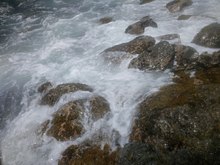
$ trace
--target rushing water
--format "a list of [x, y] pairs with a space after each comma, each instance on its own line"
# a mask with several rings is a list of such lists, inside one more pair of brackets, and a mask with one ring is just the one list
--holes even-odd
[[[2, 157], [4, 165], [37, 165], [56, 164], [61, 152], [71, 144], [79, 144], [85, 139], [90, 137], [98, 130], [104, 133], [106, 137], [103, 141], [111, 144], [114, 148], [115, 140], [112, 134], [116, 129], [120, 134], [119, 143], [123, 146], [128, 140], [132, 121], [136, 107], [141, 100], [146, 96], [159, 89], [161, 86], [170, 82], [170, 76], [169, 72], [154, 72], [156, 71], [143, 72], [133, 69], [127, 69], [130, 59], [126, 59], [119, 65], [115, 65], [104, 61], [100, 53], [107, 48], [117, 44], [129, 41], [136, 36], [123, 33], [128, 25], [144, 16], [149, 15], [157, 22], [159, 28], [149, 28], [145, 30], [145, 35], [156, 36], [172, 33], [179, 33], [183, 44], [195, 47], [199, 52], [206, 51], [214, 52], [214, 49], [209, 49], [198, 46], [191, 43], [194, 35], [204, 26], [210, 23], [220, 21], [220, 4], [219, 0], [194, 0], [194, 4], [180, 13], [173, 14], [169, 13], [165, 7], [169, 0], [156, 0], [151, 3], [140, 6], [138, 0], [28, 0], [19, 5], [15, 9], [5, 3], [0, 2], [0, 112], [1, 147]], [[37, 86], [46, 81], [50, 81], [55, 85], [63, 83], [76, 82], [83, 83], [92, 86], [96, 93], [106, 98], [110, 104], [111, 110], [111, 115], [92, 124], [85, 123], [86, 133], [74, 141], [63, 142], [59, 142], [52, 138], [45, 136], [41, 137], [36, 135], [36, 131], [42, 122], [51, 118], [52, 113], [69, 100], [85, 97], [89, 97], [92, 93], [84, 92], [78, 92], [63, 96], [59, 102], [53, 108], [39, 105], [40, 94], [36, 92]], [[114, 18], [114, 21], [108, 24], [100, 25], [98, 19], [105, 16], [110, 16]], [[191, 14], [193, 15], [188, 21], [177, 21], [177, 17], [182, 14]]]

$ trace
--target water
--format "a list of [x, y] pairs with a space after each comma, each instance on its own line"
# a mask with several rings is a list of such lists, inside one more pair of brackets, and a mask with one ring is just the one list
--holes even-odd
[[[120, 136], [118, 143], [122, 146], [128, 141], [131, 125], [137, 105], [142, 101], [144, 97], [156, 91], [162, 86], [170, 82], [170, 72], [156, 72], [154, 71], [144, 72], [132, 69], [127, 69], [130, 59], [126, 59], [119, 65], [108, 63], [103, 60], [101, 53], [105, 49], [117, 44], [129, 41], [135, 37], [124, 33], [127, 26], [144, 16], [149, 15], [157, 22], [159, 28], [149, 28], [145, 30], [145, 35], [156, 36], [172, 33], [179, 33], [183, 44], [193, 46], [200, 52], [207, 51], [212, 53], [216, 49], [209, 49], [201, 47], [191, 43], [194, 35], [204, 26], [210, 23], [220, 21], [220, 2], [217, 0], [208, 1], [204, 0], [194, 0], [194, 4], [181, 13], [171, 14], [164, 7], [169, 0], [155, 0], [154, 2], [144, 5], [139, 5], [137, 0], [51, 0], [45, 1], [41, 0], [35, 1], [31, 0], [21, 4], [15, 8], [11, 7], [1, 2], [0, 13], [0, 109], [1, 148], [4, 165], [36, 165], [57, 164], [57, 160], [64, 149], [71, 144], [79, 144], [84, 140], [91, 137], [98, 131], [102, 132], [106, 136], [102, 143], [109, 143], [114, 149], [115, 141], [113, 134], [115, 130], [119, 132]], [[75, 141], [59, 142], [52, 138], [45, 136], [41, 137], [36, 135], [36, 131], [42, 122], [50, 118], [53, 113], [70, 100], [85, 97], [89, 97], [93, 94], [86, 92], [80, 92], [65, 95], [61, 99], [54, 107], [42, 106], [39, 105], [40, 94], [36, 92], [37, 86], [46, 81], [51, 81], [55, 86], [62, 83], [77, 82], [87, 84], [94, 88], [94, 93], [102, 96], [106, 98], [110, 104], [111, 110], [111, 115], [92, 124], [86, 122], [86, 115], [85, 120], [86, 133]], [[98, 23], [98, 19], [105, 16], [112, 16], [115, 20], [109, 24], [101, 25]], [[188, 21], [176, 21], [177, 17], [182, 14], [191, 14], [193, 15]]]

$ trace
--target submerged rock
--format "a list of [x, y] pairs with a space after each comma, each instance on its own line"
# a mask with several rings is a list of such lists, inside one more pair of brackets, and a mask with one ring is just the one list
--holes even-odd
[[151, 52], [144, 53], [135, 58], [130, 62], [129, 67], [130, 68], [137, 68], [141, 70], [152, 69], [166, 70], [167, 69], [172, 68], [174, 62], [174, 58], [175, 54], [174, 47], [166, 41], [161, 41], [152, 48]]
[[49, 90], [43, 97], [41, 101], [41, 104], [44, 105], [48, 105], [53, 106], [58, 100], [59, 102], [60, 97], [65, 94], [67, 93], [79, 91], [77, 90], [88, 91], [92, 92], [93, 90], [92, 88], [87, 85], [78, 83], [66, 83], [68, 84], [63, 84], [59, 85], [56, 87]]
[[52, 88], [52, 83], [50, 82], [45, 82], [47, 83], [43, 83], [38, 89], [37, 88], [38, 92], [43, 93], [48, 92], [49, 89]]
[[220, 24], [218, 23], [213, 23], [209, 25], [204, 27], [205, 28], [202, 28], [200, 32], [195, 36], [192, 42], [199, 45], [212, 48], [220, 48]]
[[133, 34], [137, 34], [136, 35], [144, 33], [145, 28], [150, 26], [151, 27], [157, 27], [156, 21], [155, 23], [149, 16], [146, 16], [144, 17], [139, 21], [133, 24], [128, 26], [125, 31], [125, 33]]
[[[130, 137], [130, 141], [144, 143], [155, 147], [155, 150], [151, 151], [151, 154], [155, 155], [155, 151], [161, 155], [156, 164], [162, 160], [164, 164], [205, 164], [218, 164], [220, 161], [219, 157], [220, 151], [220, 99], [219, 95], [220, 91], [220, 67], [205, 68], [204, 69], [200, 68], [196, 69], [194, 75], [191, 75], [182, 71], [180, 72], [175, 72], [176, 77], [174, 79], [175, 83], [164, 87], [157, 93], [147, 98], [140, 104], [138, 118], [135, 120], [133, 130]], [[140, 158], [145, 156], [140, 153]]]
[[105, 145], [103, 149], [101, 149], [101, 147], [96, 145], [90, 146], [92, 145], [83, 145], [75, 146], [77, 145], [73, 145], [69, 147], [62, 153], [62, 156], [58, 163], [58, 165], [85, 165], [115, 165], [117, 161], [118, 157], [117, 155], [117, 151], [112, 151], [108, 145]]
[[126, 52], [132, 54], [140, 54], [144, 52], [149, 51], [149, 47], [150, 49], [155, 43], [155, 39], [153, 37], [149, 36], [140, 36], [138, 37], [137, 37], [131, 41], [129, 42], [120, 44], [112, 47], [105, 50], [104, 52], [110, 52], [119, 51]]
[[171, 12], [176, 12], [180, 11], [184, 8], [188, 6], [192, 5], [193, 1], [192, 3], [192, 0], [176, 0], [169, 2], [166, 6], [166, 8]]
[[176, 19], [179, 20], [187, 20], [191, 17], [193, 16], [191, 15], [181, 15]]
[[143, 4], [153, 2], [155, 0], [140, 0], [140, 4]]
[[99, 18], [99, 22], [102, 24], [106, 24], [109, 23], [113, 21], [113, 18], [111, 17], [104, 17], [100, 19]]

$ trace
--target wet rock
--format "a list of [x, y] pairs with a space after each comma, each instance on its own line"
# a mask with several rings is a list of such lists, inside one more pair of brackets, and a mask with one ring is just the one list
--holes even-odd
[[174, 47], [166, 41], [161, 41], [153, 47], [151, 52], [144, 53], [135, 58], [130, 62], [129, 67], [130, 68], [137, 68], [141, 70], [152, 69], [166, 70], [167, 69], [172, 68], [174, 62], [174, 58], [175, 54]]
[[112, 47], [105, 50], [104, 52], [110, 52], [119, 51], [126, 52], [132, 54], [140, 54], [149, 50], [149, 48], [151, 48], [155, 43], [155, 39], [153, 37], [147, 36], [141, 36], [137, 37], [131, 41], [129, 42], [120, 44]]
[[140, 0], [140, 4], [143, 4], [153, 2], [155, 0]]
[[77, 138], [78, 137], [82, 134], [84, 130], [81, 122], [82, 114], [83, 116], [84, 109], [82, 101], [73, 101], [66, 104], [62, 107], [53, 115], [53, 119], [51, 120], [49, 125], [51, 125], [49, 129], [47, 130], [46, 134], [55, 138], [60, 141], [64, 141]]
[[220, 48], [220, 24], [218, 23], [213, 23], [209, 25], [204, 27], [205, 28], [202, 28], [200, 32], [195, 36], [192, 42], [198, 45], [199, 45], [212, 48]]
[[166, 6], [166, 8], [171, 12], [176, 12], [180, 11], [184, 8], [188, 6], [192, 5], [193, 1], [192, 3], [192, 0], [176, 0], [169, 2]]
[[176, 77], [174, 79], [175, 83], [162, 88], [159, 92], [145, 99], [139, 106], [139, 114], [137, 120], [135, 120], [133, 130], [130, 139], [133, 142], [142, 142], [154, 146], [157, 152], [163, 155], [163, 156], [169, 164], [193, 164], [205, 164], [218, 164], [220, 161], [219, 157], [220, 145], [220, 99], [219, 95], [220, 91], [220, 67], [211, 67], [213, 68], [196, 69], [193, 76], [182, 71], [180, 72], [175, 72]]
[[92, 92], [92, 88], [87, 85], [78, 83], [66, 83], [68, 84], [64, 84], [58, 85], [58, 86], [54, 88], [49, 90], [48, 93], [45, 94], [42, 99], [41, 102], [42, 105], [48, 105], [53, 106], [58, 100], [59, 102], [60, 97], [65, 94], [72, 92], [75, 92], [79, 90], [85, 91], [89, 91]]
[[111, 17], [104, 17], [100, 19], [99, 18], [99, 22], [102, 24], [106, 24], [109, 23], [113, 21], [113, 18]]
[[93, 146], [89, 145], [83, 145], [75, 146], [77, 145], [73, 145], [69, 147], [62, 153], [62, 158], [59, 160], [58, 165], [85, 165], [83, 164], [91, 165], [115, 165], [117, 161], [118, 157], [117, 155], [117, 151], [112, 151], [108, 145], [105, 145], [103, 149], [100, 148], [100, 146], [94, 145]]
[[206, 52], [201, 54], [198, 58], [197, 62], [197, 66], [200, 67], [204, 68], [219, 67], [220, 65], [220, 51], [216, 51], [218, 52], [215, 52], [211, 55], [207, 53]]
[[173, 69], [176, 70], [186, 70], [193, 69], [195, 67], [197, 60], [199, 54], [198, 53], [195, 49], [189, 46], [180, 45], [176, 45], [174, 46], [175, 50], [175, 61], [176, 63]]
[[37, 89], [39, 93], [43, 93], [47, 92], [51, 87], [52, 89], [52, 83], [50, 82], [45, 82], [47, 83], [43, 83], [41, 86], [40, 85], [38, 89]]
[[146, 16], [144, 17], [139, 21], [131, 25], [129, 25], [125, 31], [125, 33], [133, 34], [137, 34], [136, 35], [144, 33], [145, 28], [150, 26], [151, 27], [155, 27], [156, 29], [157, 25], [149, 16]]
[[92, 115], [92, 119], [95, 120], [97, 120], [103, 117], [106, 113], [110, 111], [109, 103], [108, 103], [106, 99], [100, 96], [94, 96], [96, 97], [92, 97], [89, 101], [91, 109], [90, 110]]
[[167, 35], [158, 36], [157, 38], [160, 40], [167, 40], [180, 39], [180, 35], [178, 34], [165, 34]]
[[191, 15], [181, 15], [176, 19], [179, 20], [187, 20], [191, 17], [193, 16]]

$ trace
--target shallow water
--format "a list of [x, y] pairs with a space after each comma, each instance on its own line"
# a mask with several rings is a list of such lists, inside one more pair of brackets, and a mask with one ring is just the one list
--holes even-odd
[[[119, 131], [120, 137], [117, 141], [122, 146], [128, 141], [131, 125], [137, 105], [141, 102], [144, 97], [156, 91], [163, 85], [170, 83], [170, 72], [158, 72], [154, 71], [144, 72], [133, 69], [127, 69], [130, 59], [126, 59], [119, 65], [115, 65], [104, 61], [100, 53], [107, 48], [120, 43], [126, 42], [134, 38], [135, 36], [123, 33], [127, 26], [144, 16], [149, 15], [157, 22], [159, 28], [150, 28], [146, 29], [144, 34], [155, 37], [166, 34], [172, 33], [176, 33], [180, 34], [182, 44], [193, 46], [200, 52], [206, 51], [211, 52], [217, 50], [197, 46], [191, 42], [196, 33], [203, 27], [211, 22], [220, 22], [220, 4], [219, 0], [206, 1], [207, 0], [194, 0], [194, 4], [180, 13], [171, 14], [166, 10], [165, 5], [170, 0], [156, 0], [151, 3], [143, 5], [139, 5], [137, 0], [57, 0], [53, 0], [47, 1], [39, 0], [37, 1], [28, 1], [20, 5], [16, 10], [5, 4], [1, 5], [0, 12], [0, 74], [0, 112], [1, 146], [3, 162], [6, 165], [56, 164], [61, 152], [71, 144], [79, 144], [84, 140], [91, 137], [98, 131], [102, 132], [104, 135], [103, 143], [108, 143], [114, 148], [116, 141], [114, 134], [115, 131]], [[85, 97], [90, 97], [92, 94], [88, 92], [78, 92], [63, 96], [59, 102], [53, 108], [39, 105], [40, 94], [36, 92], [37, 87], [45, 81], [50, 81], [55, 85], [62, 83], [76, 82], [87, 84], [94, 88], [94, 93], [102, 96], [106, 98], [110, 104], [111, 109], [111, 113], [105, 118], [93, 123], [88, 123], [85, 116], [84, 120], [87, 131], [83, 136], [73, 141], [63, 142], [59, 142], [52, 138], [45, 136], [41, 137], [36, 135], [36, 131], [40, 125], [46, 120], [51, 118], [52, 113], [59, 109], [59, 107], [70, 100]], [[98, 23], [98, 19], [105, 16], [112, 16], [115, 20], [109, 24], [101, 25]], [[184, 21], [177, 21], [177, 17], [182, 14], [190, 14], [194, 15], [188, 20]]]

